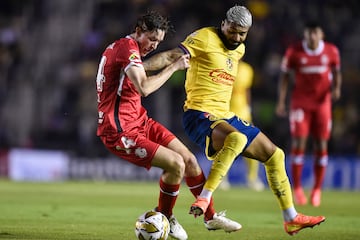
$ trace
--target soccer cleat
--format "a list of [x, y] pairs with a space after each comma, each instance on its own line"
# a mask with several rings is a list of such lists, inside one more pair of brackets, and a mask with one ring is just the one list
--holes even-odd
[[324, 216], [308, 216], [298, 213], [296, 217], [291, 221], [287, 222], [284, 222], [284, 226], [285, 230], [289, 235], [293, 235], [298, 233], [301, 230], [305, 228], [313, 227], [316, 225], [318, 225], [326, 220]]
[[196, 201], [191, 205], [189, 213], [190, 214], [194, 215], [195, 218], [203, 214], [207, 209], [209, 205], [209, 201], [205, 198], [197, 197]]
[[213, 219], [209, 220], [204, 222], [205, 226], [208, 230], [216, 230], [223, 229], [224, 231], [229, 233], [232, 232], [240, 230], [242, 228], [241, 224], [230, 219], [225, 217], [225, 211], [220, 211], [222, 212], [216, 213], [214, 214]]
[[170, 230], [169, 235], [173, 238], [179, 240], [187, 240], [188, 238], [188, 236], [186, 232], [182, 226], [179, 223], [176, 218], [172, 215], [168, 220], [169, 220], [170, 226]]
[[297, 205], [303, 205], [307, 204], [307, 199], [304, 193], [303, 188], [299, 187], [301, 188], [298, 188], [294, 189], [294, 200]]
[[319, 207], [321, 203], [321, 190], [319, 189], [314, 189], [313, 191], [312, 189], [311, 198], [311, 204], [315, 207]]

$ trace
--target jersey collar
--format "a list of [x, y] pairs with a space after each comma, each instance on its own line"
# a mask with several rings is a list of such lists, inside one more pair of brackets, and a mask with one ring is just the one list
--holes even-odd
[[324, 47], [324, 45], [325, 45], [323, 40], [320, 40], [319, 43], [318, 47], [314, 50], [310, 49], [307, 45], [306, 41], [304, 40], [302, 41], [302, 45], [303, 47], [305, 52], [309, 55], [318, 55], [323, 51]]

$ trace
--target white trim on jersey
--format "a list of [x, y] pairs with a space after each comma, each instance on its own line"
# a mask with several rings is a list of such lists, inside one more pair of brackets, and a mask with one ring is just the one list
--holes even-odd
[[124, 69], [121, 73], [120, 76], [119, 81], [119, 85], [117, 93], [120, 97], [121, 96], [121, 92], [123, 83], [125, 78], [126, 72], [129, 68], [129, 67], [134, 66], [144, 68], [142, 64], [140, 63], [133, 62], [129, 62], [129, 63]]
[[320, 40], [319, 42], [319, 46], [314, 50], [310, 49], [307, 45], [306, 41], [304, 40], [303, 39], [302, 43], [305, 53], [311, 56], [315, 56], [321, 54], [323, 52], [325, 45], [323, 40]]
[[299, 68], [299, 72], [306, 74], [320, 74], [326, 72], [328, 70], [328, 66], [320, 65], [318, 66], [306, 66]]

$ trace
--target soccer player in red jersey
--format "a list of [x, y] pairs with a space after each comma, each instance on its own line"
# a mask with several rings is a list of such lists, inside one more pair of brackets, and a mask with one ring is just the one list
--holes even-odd
[[338, 48], [333, 44], [323, 40], [324, 36], [323, 30], [319, 24], [315, 22], [308, 22], [304, 29], [304, 36], [303, 40], [287, 48], [286, 52], [283, 58], [279, 83], [279, 91], [276, 112], [278, 116], [286, 116], [286, 99], [291, 71], [293, 71], [295, 80], [291, 95], [289, 116], [292, 141], [291, 150], [291, 160], [293, 184], [295, 201], [298, 205], [303, 205], [307, 203], [307, 198], [304, 193], [301, 181], [304, 160], [304, 156], [309, 135], [313, 136], [314, 166], [314, 184], [311, 191], [310, 199], [312, 205], [318, 207], [321, 203], [321, 189], [323, 182], [328, 161], [328, 141], [330, 137], [332, 125], [332, 100], [339, 100], [341, 93], [340, 91], [342, 78], [340, 70], [340, 58]]
[[[138, 166], [149, 169], [153, 166], [164, 169], [159, 181], [160, 189], [158, 203], [156, 210], [164, 214], [170, 221], [170, 234], [173, 238], [182, 240], [188, 238], [187, 233], [173, 215], [173, 209], [178, 195], [181, 182], [183, 178], [194, 196], [199, 195], [205, 182], [205, 177], [195, 157], [177, 137], [162, 125], [148, 116], [146, 110], [141, 103], [141, 97], [145, 97], [160, 88], [171, 76], [175, 71], [189, 68], [189, 56], [184, 54], [176, 59], [169, 65], [155, 75], [147, 77], [145, 65], [142, 60], [147, 54], [156, 49], [165, 36], [170, 27], [169, 20], [156, 12], [150, 12], [137, 19], [134, 31], [130, 34], [110, 44], [103, 53], [100, 61], [96, 80], [98, 109], [98, 123], [97, 134], [110, 152], [122, 159]], [[205, 220], [212, 223], [214, 228], [230, 231], [238, 230], [241, 225], [216, 213], [211, 202], [211, 206], [205, 215]]]

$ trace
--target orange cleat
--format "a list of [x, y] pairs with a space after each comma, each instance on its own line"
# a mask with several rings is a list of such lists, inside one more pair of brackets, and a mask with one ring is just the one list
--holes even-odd
[[307, 203], [307, 199], [304, 193], [303, 188], [298, 188], [294, 189], [294, 198], [295, 204], [300, 205], [306, 205]]
[[318, 225], [326, 220], [324, 216], [308, 216], [298, 213], [298, 214], [293, 220], [288, 222], [284, 222], [284, 226], [285, 230], [289, 235], [293, 235], [298, 233], [302, 229], [311, 227], [312, 228], [316, 225]]
[[314, 189], [313, 191], [312, 189], [311, 198], [311, 204], [315, 207], [319, 207], [321, 203], [321, 190], [319, 189]]
[[189, 213], [190, 214], [194, 215], [195, 218], [202, 215], [207, 209], [209, 205], [209, 201], [205, 198], [197, 197], [196, 201], [191, 205]]

